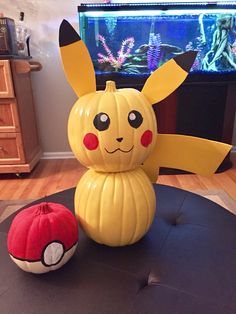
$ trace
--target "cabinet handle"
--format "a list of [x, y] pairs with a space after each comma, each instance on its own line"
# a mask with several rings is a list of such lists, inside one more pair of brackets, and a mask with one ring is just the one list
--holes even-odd
[[14, 63], [15, 69], [17, 74], [25, 74], [30, 72], [31, 71], [40, 71], [42, 69], [42, 65], [38, 62], [34, 61], [18, 60], [15, 60]]
[[36, 61], [29, 61], [30, 66], [30, 70], [33, 71], [40, 71], [42, 68], [42, 64]]

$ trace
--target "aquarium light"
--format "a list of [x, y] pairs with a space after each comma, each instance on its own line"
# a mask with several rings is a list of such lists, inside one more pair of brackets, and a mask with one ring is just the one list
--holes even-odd
[[[83, 12], [86, 17], [125, 17], [129, 18], [131, 16], [140, 16], [140, 11], [128, 11], [128, 14], [126, 10], [122, 11], [100, 11], [95, 11]], [[148, 15], [149, 16], [153, 16], [163, 14], [163, 11], [159, 10], [145, 10], [144, 16]]]
[[159, 1], [154, 2], [131, 2], [127, 3], [123, 2], [103, 3], [81, 3], [81, 6], [92, 7], [107, 7], [130, 6], [146, 6], [165, 5], [176, 5], [174, 4], [183, 5], [206, 5], [210, 3], [217, 3], [217, 1], [189, 1], [185, 2], [181, 1]]
[[214, 4], [216, 5], [220, 3], [220, 4], [224, 4], [228, 3], [230, 4], [235, 3], [235, 1], [229, 2], [231, 1], [217, 1], [214, 0], [210, 1], [186, 1], [188, 2], [180, 1], [171, 1], [141, 2], [131, 2], [127, 3], [123, 2], [119, 2], [107, 3], [108, 4], [102, 3], [81, 3], [82, 8], [83, 6], [89, 8], [109, 8], [116, 7], [116, 8], [125, 6], [128, 7], [137, 6], [144, 7], [151, 6], [149, 7], [158, 6], [170, 6], [174, 5], [183, 6], [188, 6], [195, 5], [200, 6], [198, 5], [206, 6], [210, 4]]
[[235, 4], [235, 1], [233, 0], [223, 0], [219, 1], [215, 0], [201, 1], [202, 0], [188, 1], [177, 0], [167, 1], [164, 0], [160, 1], [154, 1], [150, 0], [145, 2], [142, 0], [141, 1], [137, 0], [130, 0], [129, 3], [125, 3], [120, 1], [121, 0], [113, 0], [112, 3], [113, 4], [121, 4], [125, 5], [129, 4], [134, 5], [150, 5], [148, 4], [155, 5], [165, 4], [168, 5], [176, 4], [187, 5], [193, 5], [191, 4], [197, 5], [195, 4], [199, 5], [203, 4], [204, 5], [211, 3], [212, 4]]
[[144, 10], [143, 12], [137, 11], [109, 11], [95, 11], [83, 12], [83, 15], [89, 18], [100, 18], [98, 17], [104, 18], [108, 17], [110, 18], [114, 17], [118, 18], [121, 17], [125, 17], [129, 20], [129, 17], [150, 17], [157, 16], [155, 17], [162, 16], [185, 16], [183, 15], [197, 16], [201, 14], [207, 14], [205, 15], [215, 14], [226, 13], [231, 14], [235, 14], [235, 10], [231, 9], [210, 9], [212, 10], [204, 9], [192, 10], [188, 9], [184, 10], [173, 9], [164, 11], [160, 10]]
[[191, 1], [185, 2], [181, 1], [175, 2], [177, 1], [165, 2], [153, 2], [149, 3], [145, 2], [141, 3], [111, 3], [107, 4], [101, 3], [91, 3], [87, 4], [83, 3], [77, 8], [79, 12], [95, 12], [99, 11], [106, 12], [118, 12], [122, 11], [143, 10], [147, 11], [154, 10], [159, 10], [164, 11], [174, 9], [178, 10], [195, 9], [205, 8], [208, 9], [221, 8], [226, 9], [229, 7], [236, 9], [236, 2], [227, 0], [227, 1], [222, 0], [220, 1]]
[[236, 2], [234, 1], [219, 1], [218, 0], [217, 5], [229, 6], [236, 5]]

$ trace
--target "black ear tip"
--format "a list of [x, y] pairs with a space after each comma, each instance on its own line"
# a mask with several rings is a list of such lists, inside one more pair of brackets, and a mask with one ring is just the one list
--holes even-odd
[[177, 64], [183, 69], [187, 72], [189, 72], [193, 64], [198, 53], [198, 51], [195, 51], [191, 50], [175, 57], [174, 59]]
[[78, 34], [72, 26], [67, 20], [63, 19], [63, 20], [60, 25], [59, 32], [59, 46], [62, 47], [73, 43], [82, 39], [80, 37]]
[[70, 25], [70, 23], [65, 19], [63, 19], [60, 25], [60, 28], [66, 27]]
[[187, 50], [186, 55], [188, 55], [190, 59], [191, 57], [194, 61], [198, 53], [198, 51], [192, 50], [189, 51], [188, 52]]
[[63, 32], [67, 31], [71, 28], [72, 28], [71, 24], [65, 19], [63, 19], [60, 25], [59, 32], [60, 36]]

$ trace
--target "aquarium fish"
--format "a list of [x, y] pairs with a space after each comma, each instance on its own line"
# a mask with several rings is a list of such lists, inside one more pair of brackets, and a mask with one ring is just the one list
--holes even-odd
[[183, 51], [180, 47], [172, 45], [166, 44], [161, 44], [160, 47], [161, 47], [161, 51], [167, 53], [165, 54], [172, 53], [177, 55], [178, 54], [182, 54], [183, 52]]
[[[172, 45], [162, 43], [161, 45], [160, 43], [160, 48], [162, 53], [164, 52], [166, 54], [172, 53], [177, 55], [183, 53], [183, 51], [180, 47]], [[142, 45], [138, 47], [139, 48], [135, 50], [135, 53], [140, 54], [146, 54], [150, 47], [150, 45], [146, 44], [142, 44]]]
[[148, 49], [149, 49], [149, 45], [147, 44], [142, 44], [142, 45], [138, 47], [139, 48], [135, 50], [135, 53], [139, 54], [143, 54], [147, 53]]

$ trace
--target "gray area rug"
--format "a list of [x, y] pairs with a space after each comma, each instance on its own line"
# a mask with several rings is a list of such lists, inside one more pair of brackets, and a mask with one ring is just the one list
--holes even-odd
[[[221, 190], [216, 190], [208, 191], [210, 190], [206, 191], [195, 191], [193, 192], [197, 194], [207, 198], [220, 205], [231, 212], [236, 215], [236, 202], [225, 192]], [[0, 200], [0, 223], [9, 216], [16, 211], [30, 203], [34, 201], [36, 201], [32, 199], [30, 200]]]

